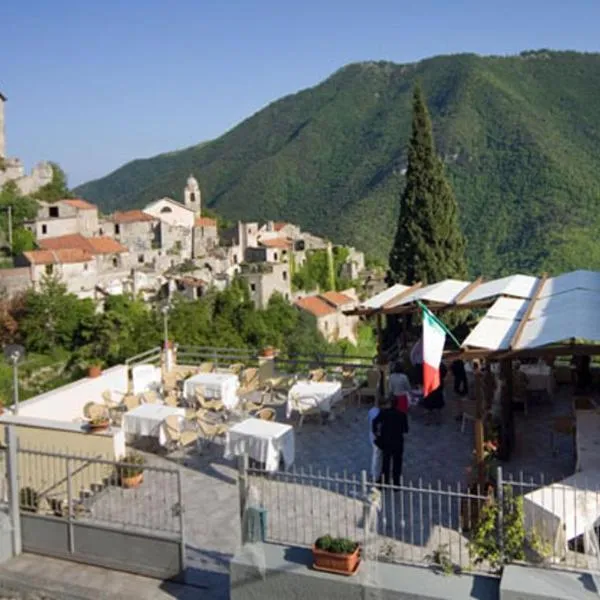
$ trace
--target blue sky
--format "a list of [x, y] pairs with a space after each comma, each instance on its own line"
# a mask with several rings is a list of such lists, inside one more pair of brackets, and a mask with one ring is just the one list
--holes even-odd
[[485, 54], [512, 54], [541, 47], [599, 51], [600, 2], [596, 0], [531, 0], [492, 2], [485, 0], [362, 0], [304, 0], [300, 2], [268, 0], [106, 0], [99, 2], [77, 0], [30, 0], [18, 2], [0, 2], [0, 36], [3, 58], [0, 70], [0, 89], [6, 96], [8, 155], [21, 157], [29, 168], [42, 158], [60, 162], [74, 185], [106, 174], [129, 160], [184, 147], [218, 136], [275, 99], [314, 85], [348, 62], [367, 60], [410, 62], [438, 54], [470, 52]]

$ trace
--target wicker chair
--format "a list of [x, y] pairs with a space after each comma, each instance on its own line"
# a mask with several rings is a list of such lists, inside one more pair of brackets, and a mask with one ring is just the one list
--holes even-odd
[[141, 402], [139, 397], [135, 395], [126, 395], [123, 400], [123, 404], [125, 405], [127, 411], [133, 410], [141, 405]]
[[148, 390], [142, 394], [142, 403], [149, 404], [156, 404], [160, 401], [156, 392], [151, 390]]
[[187, 429], [182, 430], [181, 425], [180, 417], [176, 415], [169, 415], [163, 423], [168, 445], [176, 447], [184, 447], [192, 443], [197, 442], [199, 436], [198, 431]]
[[213, 399], [207, 400], [204, 395], [202, 390], [197, 388], [195, 392], [195, 398], [198, 408], [202, 408], [207, 410], [211, 410], [217, 412], [224, 410], [225, 407], [221, 401], [217, 399]]
[[228, 429], [227, 425], [220, 423], [212, 423], [202, 418], [198, 418], [196, 422], [201, 438], [209, 442], [212, 442], [218, 437], [224, 436], [227, 433]]
[[167, 395], [164, 400], [165, 405], [173, 407], [177, 407], [179, 404], [178, 396], [176, 391], [172, 389]]
[[105, 417], [109, 417], [109, 412], [107, 407], [103, 405], [94, 403], [95, 402], [90, 402], [85, 405], [83, 410], [85, 418], [89, 420], [99, 418]]
[[102, 393], [102, 398], [106, 407], [109, 409], [113, 409], [118, 407], [119, 405], [120, 404], [112, 400], [112, 394], [110, 390], [107, 390]]
[[230, 372], [234, 374], [239, 376], [244, 369], [245, 367], [246, 366], [242, 363], [235, 363], [231, 365], [230, 365], [228, 369]]
[[364, 387], [360, 387], [357, 391], [358, 404], [360, 405], [361, 400], [364, 398], [370, 398], [377, 399], [379, 393], [380, 373], [379, 369], [373, 368], [368, 370], [367, 375], [367, 385]]
[[254, 417], [262, 420], [269, 421], [275, 421], [276, 413], [274, 409], [268, 408], [263, 408], [254, 414]]

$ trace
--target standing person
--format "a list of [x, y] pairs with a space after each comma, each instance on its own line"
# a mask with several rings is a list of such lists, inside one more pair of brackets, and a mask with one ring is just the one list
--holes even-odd
[[373, 423], [380, 413], [380, 408], [376, 405], [368, 410], [369, 439], [372, 447], [371, 466], [371, 476], [373, 481], [378, 481], [381, 475], [382, 467], [382, 451], [376, 444], [375, 436], [373, 430]]
[[408, 413], [411, 389], [411, 385], [409, 379], [405, 373], [401, 362], [397, 362], [394, 366], [393, 372], [390, 376], [388, 381], [390, 394], [393, 403], [393, 407], [401, 412]]
[[416, 386], [423, 386], [423, 341], [421, 337], [414, 345], [411, 350], [410, 355], [410, 360], [413, 366], [413, 380]]
[[460, 359], [456, 359], [451, 364], [451, 369], [454, 379], [454, 390], [455, 394], [461, 397], [468, 395], [468, 381], [464, 361]]
[[404, 434], [408, 433], [408, 418], [406, 414], [398, 411], [391, 406], [391, 402], [386, 400], [379, 414], [373, 421], [373, 431], [375, 438], [375, 443], [382, 452], [382, 473], [381, 478], [384, 483], [388, 484], [392, 481], [395, 486], [400, 485], [400, 479], [402, 471], [403, 454], [404, 446]]

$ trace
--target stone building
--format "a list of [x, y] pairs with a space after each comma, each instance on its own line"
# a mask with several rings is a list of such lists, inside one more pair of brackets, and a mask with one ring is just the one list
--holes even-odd
[[191, 231], [194, 226], [196, 215], [194, 211], [180, 203], [170, 198], [162, 198], [149, 204], [144, 208], [144, 212], [149, 214], [174, 227], [183, 227]]
[[276, 292], [280, 294], [288, 300], [291, 298], [291, 284], [289, 274], [289, 266], [285, 263], [277, 263], [260, 262], [256, 263], [242, 263], [240, 266], [240, 276], [246, 280], [250, 291], [250, 296], [257, 309], [265, 309], [271, 296]]
[[312, 316], [315, 320], [317, 328], [328, 342], [334, 342], [344, 339], [356, 345], [357, 339], [357, 332], [359, 321], [359, 317], [345, 315], [343, 311], [349, 310], [356, 306], [358, 301], [354, 290], [350, 289], [343, 292], [330, 291], [322, 294], [312, 295], [296, 300], [295, 305], [301, 310]]
[[35, 220], [29, 221], [24, 224], [26, 228], [33, 232], [37, 240], [52, 237], [77, 234], [85, 236], [94, 236], [99, 234], [98, 210], [96, 206], [82, 199], [65, 199], [52, 203], [38, 201], [38, 213]]
[[219, 237], [217, 223], [215, 219], [200, 216], [195, 219], [193, 234], [193, 252], [194, 258], [200, 258], [208, 255], [211, 251], [219, 246]]
[[133, 253], [137, 253], [160, 248], [160, 220], [152, 215], [141, 210], [130, 210], [128, 211], [117, 211], [101, 223], [101, 233], [112, 237], [127, 247]]

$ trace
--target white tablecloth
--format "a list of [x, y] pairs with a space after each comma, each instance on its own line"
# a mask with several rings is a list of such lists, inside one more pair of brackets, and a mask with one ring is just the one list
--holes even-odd
[[521, 365], [520, 370], [528, 377], [528, 390], [535, 391], [546, 391], [550, 397], [553, 395], [554, 389], [554, 380], [551, 366], [543, 364], [536, 364], [534, 365]]
[[126, 434], [157, 437], [161, 445], [165, 445], [167, 440], [164, 430], [161, 426], [163, 422], [168, 416], [173, 415], [179, 416], [182, 423], [185, 419], [185, 409], [157, 404], [142, 404], [142, 405], [124, 414], [122, 428]]
[[576, 446], [577, 460], [576, 471], [600, 470], [600, 414], [594, 410], [578, 410], [576, 413]]
[[186, 399], [193, 400], [196, 388], [202, 386], [205, 398], [209, 399], [214, 398], [220, 399], [228, 409], [232, 409], [236, 407], [238, 403], [238, 399], [237, 392], [240, 384], [237, 375], [230, 373], [200, 373], [184, 381], [184, 395]]
[[[534, 530], [543, 541], [550, 544], [556, 557], [563, 557], [567, 550], [567, 542], [585, 533], [591, 533], [590, 528], [596, 524], [600, 518], [600, 471], [588, 471], [575, 474], [555, 484], [538, 489], [525, 495], [523, 505], [526, 531]], [[584, 535], [584, 546], [586, 541]]]
[[150, 390], [157, 391], [160, 389], [161, 383], [161, 369], [152, 365], [137, 365], [132, 368], [132, 372], [133, 392], [135, 395], [143, 393]]
[[227, 459], [247, 453], [249, 457], [264, 464], [267, 471], [273, 472], [278, 469], [281, 455], [287, 468], [294, 463], [295, 449], [294, 428], [285, 424], [251, 418], [245, 420], [230, 428], [226, 436], [224, 457]]
[[305, 380], [296, 382], [291, 388], [288, 393], [288, 398], [286, 406], [286, 417], [289, 418], [294, 410], [307, 410], [313, 408], [318, 407], [324, 412], [330, 412], [332, 404], [342, 399], [342, 387], [340, 382], [316, 382]]

